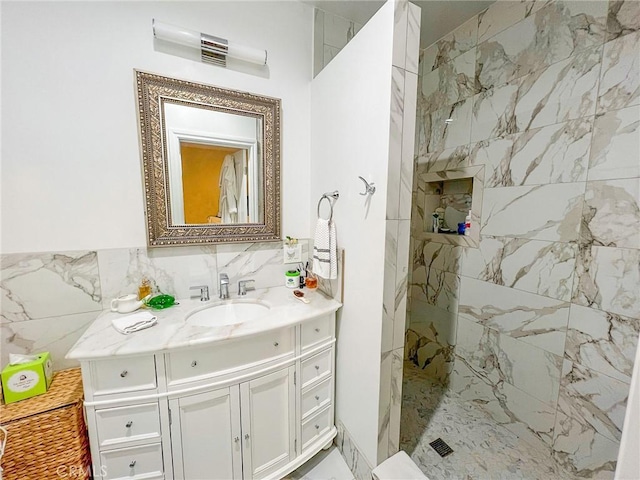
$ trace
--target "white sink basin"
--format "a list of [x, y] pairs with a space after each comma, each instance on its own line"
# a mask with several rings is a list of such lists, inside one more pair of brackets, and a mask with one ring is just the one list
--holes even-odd
[[238, 302], [234, 303], [224, 303], [212, 305], [196, 311], [187, 317], [186, 323], [191, 325], [212, 327], [221, 326], [233, 325], [244, 322], [255, 320], [267, 314], [270, 308], [267, 305], [257, 302]]

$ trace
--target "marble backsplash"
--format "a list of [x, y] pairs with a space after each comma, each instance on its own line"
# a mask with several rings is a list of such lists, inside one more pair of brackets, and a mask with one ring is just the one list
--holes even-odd
[[[421, 238], [412, 238], [409, 306], [404, 357], [524, 439], [543, 439], [554, 456], [573, 476], [612, 479], [640, 327], [640, 107], [640, 3], [635, 1], [500, 0], [421, 53], [416, 146], [416, 170], [430, 173], [482, 165], [486, 168], [479, 248], [437, 244]], [[428, 211], [413, 201], [412, 232], [418, 231]], [[427, 193], [414, 186], [414, 198], [423, 199]]]
[[[280, 242], [203, 246], [192, 246], [151, 249], [145, 247], [84, 251], [8, 254], [0, 256], [0, 289], [2, 300], [0, 312], [1, 346], [1, 365], [7, 364], [9, 353], [33, 353], [46, 350], [51, 353], [55, 370], [73, 367], [78, 363], [64, 359], [68, 350], [103, 309], [109, 309], [111, 299], [124, 294], [135, 293], [143, 277], [150, 279], [156, 291], [173, 295], [177, 298], [186, 298], [197, 293], [189, 287], [208, 284], [212, 298], [218, 295], [218, 274], [224, 272], [228, 274], [232, 291], [240, 279], [254, 278], [256, 289], [283, 285], [284, 272], [290, 265], [283, 264], [283, 248]], [[308, 241], [302, 241], [304, 259], [308, 257]]]

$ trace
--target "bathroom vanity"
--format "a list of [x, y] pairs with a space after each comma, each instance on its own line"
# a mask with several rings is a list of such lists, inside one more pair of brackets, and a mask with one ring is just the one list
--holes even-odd
[[81, 362], [85, 396], [85, 405], [95, 479], [250, 479], [281, 478], [330, 444], [336, 433], [334, 422], [335, 314], [341, 304], [316, 292], [306, 294], [309, 304], [298, 301], [289, 289], [281, 287], [251, 292], [241, 299], [204, 302], [188, 300], [166, 310], [157, 312], [158, 325], [126, 336], [116, 332], [110, 322], [118, 313], [103, 312], [66, 356]]

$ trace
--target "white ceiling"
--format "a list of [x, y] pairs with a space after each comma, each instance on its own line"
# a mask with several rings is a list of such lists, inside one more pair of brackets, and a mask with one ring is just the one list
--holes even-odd
[[[475, 15], [487, 8], [494, 0], [411, 0], [411, 2], [421, 7], [422, 12], [421, 27], [421, 36], [420, 47], [425, 48], [456, 28]], [[383, 4], [383, 0], [302, 0], [303, 2], [317, 7], [323, 10], [348, 19], [361, 24], [365, 24]]]

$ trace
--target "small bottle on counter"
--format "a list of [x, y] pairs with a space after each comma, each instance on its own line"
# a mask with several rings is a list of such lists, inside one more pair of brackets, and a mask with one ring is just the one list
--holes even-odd
[[285, 285], [286, 287], [294, 289], [299, 288], [299, 282], [300, 274], [301, 273], [296, 270], [290, 270], [285, 273]]
[[152, 290], [151, 284], [148, 278], [144, 277], [143, 277], [139, 287], [138, 288], [138, 300], [141, 300], [151, 294]]
[[299, 271], [299, 288], [304, 288], [305, 284], [306, 274], [306, 272], [304, 268], [301, 268]]
[[305, 279], [305, 283], [306, 287], [310, 290], [315, 290], [318, 286], [318, 280], [316, 276], [311, 272], [308, 272], [308, 273]]

